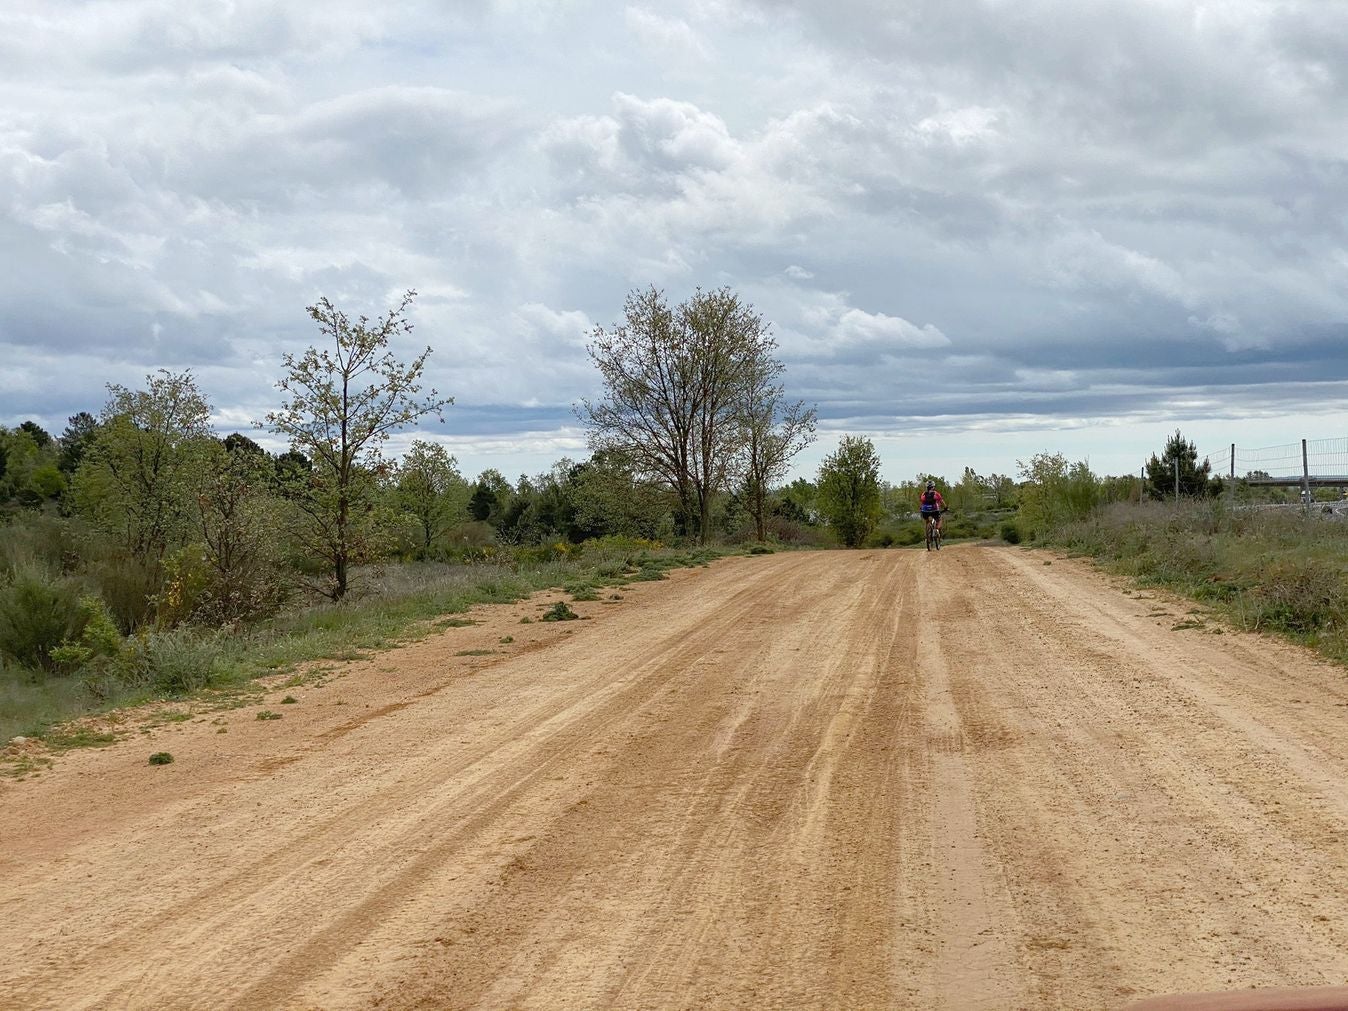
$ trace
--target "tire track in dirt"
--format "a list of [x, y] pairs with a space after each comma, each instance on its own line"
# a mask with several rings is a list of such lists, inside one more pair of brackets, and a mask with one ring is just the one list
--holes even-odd
[[[41, 780], [0, 789], [0, 1007], [569, 1008], [573, 1007], [1106, 1008], [1161, 991], [1343, 982], [1348, 969], [1348, 736], [1345, 674], [1259, 637], [1171, 629], [1178, 608], [1154, 596], [1128, 597], [1082, 564], [1010, 548], [952, 547], [942, 551], [822, 552], [728, 560], [640, 590], [586, 622], [484, 662], [451, 659], [466, 640], [451, 634], [381, 657], [398, 694], [380, 697], [380, 681], [344, 682], [367, 709], [311, 708], [312, 719], [215, 737], [209, 725], [174, 727], [171, 774], [132, 766], [133, 745], [73, 758]], [[471, 631], [492, 643], [510, 624]]]
[[[816, 977], [838, 968], [833, 958], [782, 959], [782, 948], [830, 943], [818, 904], [835, 905], [844, 887], [883, 898], [893, 868], [877, 870], [878, 892], [849, 876], [866, 867], [851, 865], [845, 885], [814, 880], [839, 865], [811, 846], [803, 860], [798, 845], [777, 856], [790, 840], [819, 833], [822, 801], [839, 799], [812, 786], [855, 740], [858, 721], [875, 703], [874, 678], [887, 672], [889, 635], [874, 635], [876, 625], [892, 630], [893, 598], [901, 589], [890, 574], [879, 586], [836, 579], [786, 588], [751, 627], [741, 628], [736, 653], [744, 660], [731, 681], [716, 693], [679, 699], [684, 719], [657, 726], [630, 745], [631, 760], [620, 764], [626, 775], [577, 811], [574, 822], [533, 855], [529, 875], [572, 879], [550, 916], [528, 924], [520, 908], [531, 894], [549, 891], [524, 880], [483, 918], [521, 932], [506, 945], [490, 930], [470, 958], [455, 949], [430, 993], [413, 999], [406, 991], [392, 1001], [434, 1006], [451, 997], [486, 1006], [534, 1006], [549, 994], [570, 993], [591, 1006], [704, 1006], [744, 1001], [772, 1003], [775, 994], [844, 996], [848, 987]], [[860, 631], [874, 646], [854, 674], [832, 678], [838, 659], [815, 654], [826, 666], [817, 672], [800, 660], [824, 630], [847, 642]], [[831, 945], [870, 963], [871, 994], [884, 993], [884, 945], [853, 945], [844, 937]], [[482, 968], [493, 956], [513, 950], [529, 952], [529, 958], [483, 973], [494, 985], [483, 995], [461, 967]], [[603, 884], [572, 878], [577, 863], [604, 866]], [[887, 917], [882, 913], [868, 918], [883, 931]], [[662, 770], [660, 785], [648, 782], [652, 769]], [[588, 954], [582, 964], [573, 959], [577, 946]]]

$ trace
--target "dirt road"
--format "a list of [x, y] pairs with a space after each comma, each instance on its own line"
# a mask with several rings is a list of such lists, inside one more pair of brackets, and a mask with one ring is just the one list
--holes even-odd
[[[1018, 549], [955, 546], [937, 554], [908, 550], [782, 554], [729, 560], [623, 590], [623, 600], [575, 605], [591, 621], [520, 624], [547, 600], [475, 613], [479, 622], [349, 667], [320, 686], [274, 690], [262, 704], [133, 734], [108, 750], [70, 753], [46, 774], [0, 787], [0, 1007], [33, 1008], [1111, 1008], [1162, 991], [1348, 982], [1348, 678], [1291, 647], [1217, 628], [1150, 594], [1131, 595], [1081, 564]], [[173, 752], [174, 765], [147, 766], [149, 752]]]

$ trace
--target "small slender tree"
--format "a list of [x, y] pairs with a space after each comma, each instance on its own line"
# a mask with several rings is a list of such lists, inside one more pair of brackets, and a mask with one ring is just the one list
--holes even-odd
[[838, 449], [823, 460], [818, 475], [818, 495], [820, 511], [847, 547], [860, 547], [874, 527], [881, 513], [882, 505], [879, 477], [879, 459], [872, 442], [865, 437], [845, 436], [841, 438]]
[[211, 446], [197, 487], [196, 532], [205, 571], [205, 585], [190, 617], [216, 624], [228, 624], [265, 614], [281, 601], [280, 502], [274, 497], [275, 467], [271, 457], [248, 437], [236, 433]]
[[363, 315], [353, 321], [324, 297], [306, 310], [331, 344], [321, 350], [312, 346], [299, 356], [283, 354], [285, 376], [275, 385], [288, 397], [280, 410], [266, 415], [266, 427], [288, 439], [292, 449], [313, 461], [307, 484], [295, 498], [302, 516], [301, 541], [325, 563], [329, 574], [324, 584], [313, 587], [336, 601], [348, 593], [351, 568], [373, 553], [375, 502], [379, 473], [386, 467], [379, 451], [389, 436], [427, 415], [441, 416], [442, 409], [454, 401], [433, 389], [423, 392], [421, 381], [430, 346], [408, 364], [401, 363], [389, 349], [390, 340], [413, 330], [408, 314], [416, 293], [409, 289], [396, 306], [374, 321]]
[[755, 523], [756, 538], [765, 541], [770, 488], [785, 477], [791, 460], [814, 440], [817, 415], [816, 408], [807, 408], [803, 401], [786, 402], [784, 388], [777, 380], [786, 368], [769, 354], [760, 355], [759, 366], [746, 385], [744, 400], [744, 445], [742, 467], [742, 498]]

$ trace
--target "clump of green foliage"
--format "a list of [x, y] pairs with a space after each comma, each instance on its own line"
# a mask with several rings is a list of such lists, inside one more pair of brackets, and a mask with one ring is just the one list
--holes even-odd
[[150, 755], [148, 760], [148, 764], [153, 765], [163, 765], [172, 764], [174, 759], [171, 753], [167, 752], [157, 752]]
[[558, 601], [541, 616], [541, 620], [547, 622], [569, 621], [578, 619], [579, 615], [564, 601]]
[[0, 589], [0, 653], [40, 676], [53, 672], [59, 663], [51, 654], [64, 641], [79, 634], [81, 623], [80, 597], [77, 584], [62, 577], [50, 578], [32, 568], [17, 573], [10, 584]]

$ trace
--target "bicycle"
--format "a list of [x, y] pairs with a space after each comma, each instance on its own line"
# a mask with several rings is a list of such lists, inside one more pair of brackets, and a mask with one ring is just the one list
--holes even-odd
[[940, 550], [942, 534], [939, 522], [940, 512], [924, 514], [926, 545], [927, 551]]

